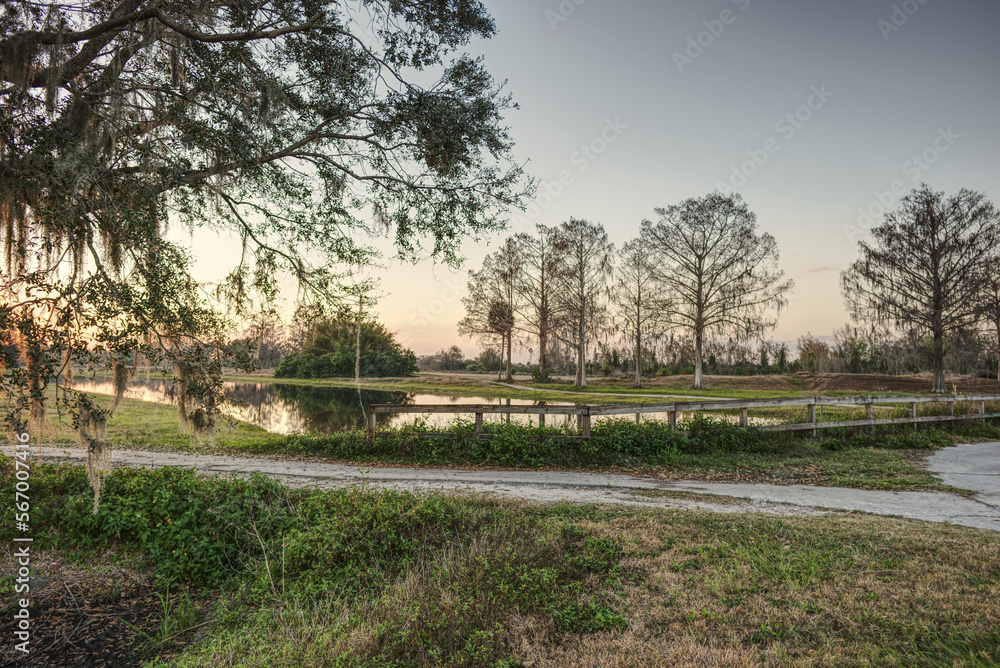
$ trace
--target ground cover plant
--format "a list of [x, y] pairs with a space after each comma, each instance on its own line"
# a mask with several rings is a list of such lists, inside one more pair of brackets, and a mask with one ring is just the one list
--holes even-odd
[[[548, 666], [567, 665], [994, 666], [1000, 661], [1000, 534], [964, 528], [851, 514], [789, 518], [564, 504], [535, 506], [481, 496], [421, 495], [357, 488], [328, 491], [291, 491], [266, 478], [208, 478], [177, 470], [120, 470], [108, 476], [99, 513], [92, 516], [85, 474], [80, 466], [42, 464], [33, 471], [34, 525], [38, 549], [50, 555], [118, 554], [118, 571], [146, 573], [162, 604], [137, 623], [133, 644], [147, 666]], [[13, 482], [12, 462], [0, 461], [3, 485]], [[10, 555], [2, 563], [2, 576], [13, 573]], [[3, 517], [4, 538], [10, 538], [11, 517]], [[58, 588], [43, 589], [39, 605]]]

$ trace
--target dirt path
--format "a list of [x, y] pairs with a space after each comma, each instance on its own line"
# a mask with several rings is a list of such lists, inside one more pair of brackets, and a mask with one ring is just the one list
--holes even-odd
[[[542, 503], [604, 503], [647, 507], [697, 509], [716, 512], [753, 512], [784, 515], [814, 515], [837, 511], [858, 511], [1000, 531], [1000, 495], [995, 496], [986, 488], [961, 485], [982, 492], [976, 500], [941, 492], [891, 492], [802, 485], [733, 484], [692, 481], [661, 481], [622, 475], [569, 472], [439, 469], [394, 467], [374, 468], [331, 463], [180, 453], [121, 450], [114, 453], [115, 466], [175, 466], [193, 468], [205, 474], [247, 474], [259, 471], [293, 487], [315, 486], [327, 489], [359, 484], [379, 488], [416, 491], [429, 490], [485, 492]], [[1000, 484], [1000, 474], [993, 478], [983, 475], [981, 457], [1000, 459], [1000, 443], [946, 449], [942, 451], [950, 480], [966, 479], [973, 474], [981, 476], [976, 484]], [[86, 456], [82, 449], [46, 448], [46, 456], [82, 462]], [[932, 472], [937, 470], [934, 456], [929, 462]], [[11, 454], [12, 447], [4, 446], [4, 454]]]

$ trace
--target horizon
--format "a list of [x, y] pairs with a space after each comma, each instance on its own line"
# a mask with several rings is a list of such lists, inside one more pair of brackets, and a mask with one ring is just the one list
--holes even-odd
[[[379, 275], [384, 293], [376, 308], [379, 319], [420, 356], [456, 344], [471, 358], [480, 346], [458, 335], [467, 271], [479, 269], [484, 256], [510, 235], [539, 223], [554, 227], [571, 216], [602, 223], [616, 246], [638, 235], [640, 221], [655, 218], [654, 210], [717, 190], [739, 192], [757, 217], [758, 229], [777, 238], [781, 267], [796, 285], [769, 339], [790, 346], [807, 333], [826, 341], [849, 320], [840, 291], [839, 274], [856, 256], [857, 244], [903, 196], [923, 182], [950, 195], [965, 187], [998, 202], [1000, 138], [995, 120], [1000, 88], [988, 85], [1000, 65], [1000, 43], [991, 35], [1000, 7], [984, 0], [826, 3], [805, 5], [787, 0], [723, 0], [673, 3], [668, 7], [649, 2], [609, 5], [581, 0], [551, 0], [538, 4], [521, 1], [489, 3], [498, 28], [492, 40], [476, 40], [463, 51], [483, 57], [489, 70], [521, 107], [505, 117], [515, 143], [514, 154], [540, 186], [526, 213], [512, 212], [507, 231], [463, 243], [464, 265], [458, 270], [425, 259], [413, 266], [388, 259]], [[180, 235], [197, 258], [196, 276], [213, 281], [238, 249], [221, 247], [211, 234]], [[287, 281], [281, 313], [288, 316], [296, 289]], [[382, 240], [375, 244], [388, 254], [392, 245]]]

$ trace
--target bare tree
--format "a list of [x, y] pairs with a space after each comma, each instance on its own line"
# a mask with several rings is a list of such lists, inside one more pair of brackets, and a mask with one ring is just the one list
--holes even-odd
[[902, 328], [912, 327], [933, 336], [933, 393], [947, 393], [944, 368], [946, 335], [974, 326], [978, 316], [978, 300], [986, 279], [985, 261], [1000, 243], [1000, 221], [996, 210], [983, 194], [964, 189], [950, 199], [924, 184], [904, 198], [899, 209], [886, 215], [883, 224], [873, 229], [874, 242], [859, 241], [860, 258], [840, 276], [845, 301], [854, 318], [863, 322], [884, 322]]
[[506, 363], [506, 380], [512, 380], [511, 361], [513, 334], [516, 323], [515, 313], [518, 304], [516, 287], [520, 269], [520, 254], [513, 238], [509, 238], [499, 250], [485, 258], [481, 270], [469, 272], [468, 296], [461, 298], [467, 314], [459, 323], [459, 333], [463, 336], [469, 336], [488, 344], [499, 340], [502, 356]]
[[695, 366], [694, 389], [703, 389], [703, 353], [705, 336], [727, 332], [739, 341], [758, 337], [775, 326], [776, 320], [772, 313], [780, 312], [787, 302], [784, 295], [794, 285], [777, 266], [779, 255], [775, 239], [769, 234], [757, 234], [756, 218], [738, 194], [728, 195], [714, 192], [702, 198], [692, 198], [671, 207], [654, 209], [660, 218], [658, 224], [643, 220], [643, 236], [649, 240], [651, 251], [656, 253], [656, 273], [676, 302], [670, 314], [670, 324], [692, 332], [695, 348]]
[[537, 339], [539, 354], [539, 380], [546, 381], [549, 373], [548, 354], [550, 338], [559, 326], [561, 317], [560, 304], [556, 298], [557, 276], [559, 269], [559, 256], [555, 248], [556, 230], [542, 225], [536, 225], [537, 235], [521, 233], [514, 237], [520, 253], [521, 269], [517, 277], [519, 329], [531, 338]]
[[617, 253], [614, 285], [611, 298], [620, 329], [634, 352], [635, 368], [635, 388], [641, 387], [641, 373], [643, 346], [663, 332], [663, 326], [668, 323], [671, 304], [663, 284], [656, 279], [655, 268], [649, 259], [649, 248], [646, 240], [640, 238], [626, 243]]
[[609, 242], [607, 234], [602, 225], [579, 219], [572, 218], [556, 229], [554, 246], [559, 258], [557, 301], [560, 309], [565, 315], [565, 322], [556, 335], [576, 353], [576, 377], [573, 385], [587, 387], [586, 368], [588, 341], [597, 335], [606, 314], [605, 299], [612, 267], [613, 244]]
[[1000, 381], [1000, 255], [995, 254], [984, 263], [985, 267], [984, 280], [979, 299], [979, 311], [983, 321], [992, 330], [996, 338], [996, 349], [998, 360], [997, 380]]

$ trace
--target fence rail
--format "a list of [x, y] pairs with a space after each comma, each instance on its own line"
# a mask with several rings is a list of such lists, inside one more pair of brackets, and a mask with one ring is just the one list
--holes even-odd
[[[1000, 395], [966, 395], [859, 396], [855, 397], [805, 397], [739, 400], [720, 399], [707, 401], [686, 401], [655, 404], [589, 405], [564, 405], [430, 404], [420, 405], [373, 404], [368, 407], [367, 432], [372, 437], [376, 432], [376, 415], [384, 414], [475, 414], [475, 433], [483, 436], [483, 416], [489, 414], [516, 415], [539, 415], [539, 426], [544, 426], [547, 415], [576, 415], [581, 437], [591, 438], [591, 416], [635, 415], [637, 423], [644, 413], [667, 413], [670, 429], [677, 430], [677, 413], [724, 411], [738, 410], [740, 427], [749, 427], [749, 409], [807, 406], [807, 421], [760, 426], [763, 431], [813, 430], [835, 428], [896, 424], [912, 424], [958, 420], [982, 420], [1000, 417], [1000, 413], [986, 413], [986, 402], [1000, 402]], [[817, 421], [816, 407], [835, 407], [864, 406], [866, 410], [866, 419], [856, 420]], [[875, 405], [907, 405], [911, 408], [909, 418], [875, 418], [874, 409]], [[947, 403], [947, 415], [917, 416], [917, 404], [924, 403]], [[978, 413], [955, 415], [955, 403], [978, 403]]]

